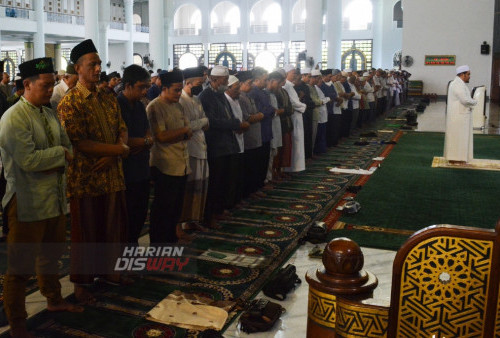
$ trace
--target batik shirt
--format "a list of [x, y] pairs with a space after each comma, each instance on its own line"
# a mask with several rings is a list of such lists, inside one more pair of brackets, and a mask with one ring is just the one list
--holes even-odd
[[75, 155], [68, 168], [68, 179], [67, 189], [69, 198], [93, 197], [125, 190], [124, 177], [121, 158], [117, 156], [115, 161], [112, 165], [98, 171], [92, 169], [100, 157], [88, 155], [78, 150], [76, 144], [83, 140], [90, 140], [101, 143], [114, 144], [118, 141], [120, 134], [128, 130], [122, 118], [118, 102], [114, 95], [98, 89], [92, 93], [78, 81], [76, 86], [65, 95], [58, 106], [59, 117], [71, 141], [75, 145], [74, 150]]

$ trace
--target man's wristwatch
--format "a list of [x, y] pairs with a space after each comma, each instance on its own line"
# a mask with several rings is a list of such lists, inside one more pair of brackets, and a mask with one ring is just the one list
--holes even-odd
[[146, 146], [150, 146], [152, 143], [152, 141], [150, 137], [145, 137], [144, 140], [144, 142]]
[[187, 131], [185, 134], [184, 132], [184, 140], [188, 140], [189, 138]]

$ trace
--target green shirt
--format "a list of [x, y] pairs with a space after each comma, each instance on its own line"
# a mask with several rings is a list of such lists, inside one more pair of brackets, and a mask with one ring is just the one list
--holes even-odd
[[[6, 192], [3, 198], [2, 203], [4, 209], [15, 193], [18, 203], [17, 215], [20, 222], [32, 222], [52, 218], [67, 212], [67, 204], [65, 194], [65, 176], [63, 172], [46, 173], [47, 170], [62, 167], [66, 164], [64, 147], [71, 149], [71, 144], [67, 135], [52, 109], [46, 107], [38, 108], [30, 103], [23, 96], [19, 101], [5, 112], [0, 121], [0, 150], [7, 183]], [[47, 135], [47, 127], [52, 135], [53, 146], [49, 146], [49, 139]], [[45, 116], [47, 122], [43, 121]]]

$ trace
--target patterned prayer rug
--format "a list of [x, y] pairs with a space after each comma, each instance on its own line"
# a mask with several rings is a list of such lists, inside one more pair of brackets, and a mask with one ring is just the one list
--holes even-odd
[[[144, 319], [144, 315], [167, 295], [174, 290], [199, 294], [217, 300], [250, 299], [262, 288], [266, 281], [294, 252], [313, 221], [324, 219], [344, 194], [346, 188], [358, 179], [357, 175], [329, 173], [329, 169], [338, 165], [350, 168], [368, 168], [373, 162], [373, 158], [380, 155], [388, 146], [385, 142], [391, 141], [395, 133], [385, 132], [373, 137], [365, 146], [355, 145], [360, 136], [353, 136], [307, 164], [307, 170], [293, 175], [292, 179], [277, 184], [274, 189], [265, 191], [266, 197], [256, 200], [248, 200], [249, 204], [239, 209], [232, 210], [230, 218], [219, 222], [221, 229], [195, 233], [190, 243], [186, 245], [186, 255], [190, 260], [181, 272], [160, 273], [136, 277], [133, 285], [121, 287], [105, 286], [95, 286], [96, 297], [100, 300], [95, 304], [87, 305], [83, 314], [41, 312], [28, 321], [29, 328], [39, 335], [49, 337], [122, 337], [126, 336], [141, 337], [163, 337], [198, 336], [199, 332], [151, 322]], [[226, 326], [237, 313], [232, 312]], [[380, 121], [379, 125], [385, 128], [385, 121]]]

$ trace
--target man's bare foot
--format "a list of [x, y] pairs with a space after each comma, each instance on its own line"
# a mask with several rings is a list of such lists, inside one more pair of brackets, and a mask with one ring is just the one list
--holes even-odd
[[76, 298], [78, 302], [85, 304], [91, 304], [96, 302], [97, 300], [96, 299], [88, 289], [82, 286], [76, 285], [75, 284], [74, 292], [75, 298]]
[[35, 338], [36, 336], [31, 333], [27, 330], [28, 329], [24, 327], [22, 328], [14, 328], [10, 330], [10, 336], [16, 338]]
[[47, 310], [53, 312], [58, 312], [62, 311], [71, 312], [83, 312], [84, 308], [81, 306], [69, 303], [63, 300], [62, 302], [52, 304], [50, 303], [47, 304]]

